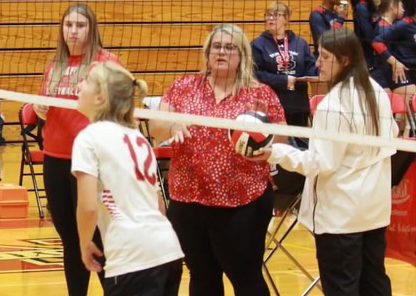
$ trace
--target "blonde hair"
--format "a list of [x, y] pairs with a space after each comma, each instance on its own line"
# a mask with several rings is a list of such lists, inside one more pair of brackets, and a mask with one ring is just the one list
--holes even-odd
[[250, 87], [256, 87], [259, 85], [258, 82], [254, 76], [253, 67], [253, 62], [251, 45], [244, 32], [241, 28], [235, 25], [231, 24], [222, 24], [217, 26], [216, 26], [207, 38], [203, 47], [204, 67], [202, 71], [203, 75], [208, 76], [210, 75], [211, 71], [208, 66], [209, 57], [211, 49], [212, 41], [213, 37], [218, 33], [225, 33], [232, 36], [234, 43], [237, 47], [239, 52], [240, 58], [240, 62], [237, 71], [237, 75], [232, 94], [236, 95], [241, 88]]
[[140, 100], [144, 98], [147, 92], [147, 84], [145, 81], [136, 79], [130, 72], [121, 66], [113, 62], [105, 62], [103, 63], [96, 63], [92, 64], [90, 72], [88, 76], [92, 81], [96, 83], [99, 92], [106, 98], [105, 102], [96, 112], [93, 118], [93, 122], [106, 120], [115, 122], [128, 127], [138, 127], [134, 118], [134, 113], [135, 105], [134, 101], [136, 97]]
[[287, 19], [289, 19], [291, 15], [291, 11], [288, 5], [282, 2], [275, 2], [270, 5], [270, 6], [266, 11], [266, 13], [269, 13], [282, 12], [284, 13]]

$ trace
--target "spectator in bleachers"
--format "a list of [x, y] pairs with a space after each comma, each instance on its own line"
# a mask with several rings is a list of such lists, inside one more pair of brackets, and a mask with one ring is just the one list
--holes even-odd
[[[413, 96], [416, 92], [416, 15], [403, 17], [386, 29], [380, 30], [379, 34], [374, 38], [373, 46], [380, 59], [382, 64], [386, 66], [384, 74], [392, 92], [401, 95], [406, 102], [410, 102]], [[396, 15], [398, 19], [403, 15], [404, 11], [403, 6], [401, 1], [393, 0], [388, 1], [386, 0], [381, 2], [380, 9], [384, 3], [388, 7], [388, 11], [393, 11], [393, 15]], [[411, 128], [410, 123], [406, 117], [405, 126], [406, 127], [402, 128], [404, 136], [409, 136]], [[383, 18], [386, 23], [386, 25], [394, 19]]]
[[[267, 30], [259, 37], [252, 42], [253, 55], [255, 66], [255, 73], [259, 81], [269, 85], [278, 95], [285, 112], [286, 121], [288, 125], [303, 126], [307, 126], [310, 114], [309, 98], [308, 93], [308, 83], [305, 81], [296, 81], [297, 77], [310, 76], [316, 76], [318, 75], [314, 57], [311, 53], [308, 43], [288, 28], [291, 12], [289, 7], [285, 3], [275, 2], [267, 9], [265, 14]], [[298, 140], [297, 144], [301, 146], [305, 146], [305, 142]]]
[[408, 100], [416, 93], [416, 44], [415, 40], [416, 32], [416, 16], [407, 16], [391, 25], [394, 20], [394, 15], [398, 19], [403, 15], [404, 11], [401, 1], [389, 0], [384, 0], [380, 6], [386, 2], [387, 9], [390, 13], [379, 22], [384, 21], [389, 28], [381, 30], [374, 40], [373, 47], [383, 62], [387, 62], [388, 66], [388, 74], [387, 78], [390, 85], [389, 86], [392, 91], [401, 95]]
[[369, 70], [372, 71], [374, 67], [374, 52], [371, 43], [375, 36], [375, 26], [377, 19], [377, 12], [376, 14], [377, 6], [373, 0], [351, 0], [351, 4], [353, 13], [354, 25], [354, 31], [359, 39], [361, 43]]
[[314, 51], [315, 59], [318, 55], [318, 43], [319, 39], [323, 32], [332, 29], [338, 29], [342, 28], [346, 18], [347, 14], [347, 5], [341, 5], [341, 0], [323, 0], [322, 4], [317, 8], [310, 13], [309, 23], [312, 34], [313, 39]]
[[[76, 179], [71, 173], [71, 152], [74, 139], [78, 132], [88, 125], [89, 121], [86, 117], [75, 110], [38, 105], [34, 105], [34, 110], [40, 118], [45, 120], [45, 125], [43, 129], [44, 145], [44, 182], [48, 204], [54, 225], [62, 241], [64, 252], [64, 270], [69, 295], [83, 296], [87, 295], [90, 273], [82, 263], [75, 215], [77, 204], [77, 194]], [[94, 12], [86, 4], [75, 4], [67, 9], [62, 17], [59, 29], [58, 45], [55, 54], [54, 60], [48, 65], [40, 94], [66, 99], [77, 100], [77, 86], [80, 80], [85, 78], [90, 64], [95, 61], [118, 60], [113, 54], [102, 49], [102, 45]], [[94, 239], [97, 246], [102, 247], [101, 239], [97, 230]], [[104, 279], [102, 271], [99, 275], [100, 280]]]
[[[386, 51], [391, 41], [386, 41], [381, 43], [374, 40], [373, 45], [375, 51], [374, 68], [370, 75], [388, 92], [398, 87], [402, 83], [398, 84], [393, 80], [393, 77], [392, 67], [387, 61], [386, 57], [378, 54]], [[395, 21], [402, 18], [404, 11], [402, 3], [400, 0], [382, 0], [378, 8], [378, 13], [380, 17], [376, 24], [375, 31], [375, 37], [381, 34], [384, 36], [392, 27]]]

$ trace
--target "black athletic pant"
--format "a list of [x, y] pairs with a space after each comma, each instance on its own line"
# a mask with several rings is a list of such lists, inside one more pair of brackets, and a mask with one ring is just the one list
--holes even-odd
[[139, 271], [108, 278], [105, 279], [104, 286], [104, 295], [107, 296], [177, 296], [178, 294], [182, 272], [182, 260], [178, 260], [144, 270]]
[[247, 205], [235, 208], [229, 208], [209, 207], [194, 203], [183, 203], [171, 200], [168, 210], [168, 216], [178, 236], [185, 255], [185, 261], [190, 271], [190, 280], [189, 295], [194, 296], [224, 296], [223, 273], [229, 278], [234, 288], [235, 296], [266, 296], [270, 295], [262, 273], [262, 266], [267, 228], [272, 215], [274, 195], [270, 186], [259, 199]]
[[[286, 123], [289, 125], [304, 127], [307, 127], [310, 117], [310, 113], [306, 112], [297, 112], [293, 113], [285, 113]], [[307, 140], [295, 137], [294, 139], [298, 148], [308, 148], [308, 145]]]
[[324, 293], [327, 296], [388, 296], [392, 295], [390, 280], [386, 273], [384, 264], [386, 247], [386, 228], [382, 228], [359, 233], [347, 234], [329, 234], [315, 235], [318, 262], [321, 280]]
[[308, 112], [294, 112], [292, 113], [287, 113], [285, 114], [286, 122], [289, 125], [305, 127], [308, 126], [308, 122], [310, 117], [310, 113]]
[[[84, 266], [81, 257], [76, 220], [77, 194], [76, 178], [70, 173], [71, 164], [71, 160], [60, 159], [48, 156], [45, 156], [44, 163], [44, 181], [49, 208], [54, 225], [62, 241], [64, 254], [64, 269], [69, 296], [87, 296], [90, 273]], [[94, 236], [94, 241], [99, 249], [103, 250], [101, 239], [97, 229]], [[103, 272], [99, 273], [100, 281], [103, 282]]]

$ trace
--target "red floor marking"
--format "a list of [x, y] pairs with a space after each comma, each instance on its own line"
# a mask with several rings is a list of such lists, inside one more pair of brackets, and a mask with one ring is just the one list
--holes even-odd
[[32, 228], [37, 227], [35, 228], [42, 227], [52, 227], [53, 225], [52, 221], [49, 219], [39, 220], [41, 219], [0, 219], [0, 229], [21, 228]]
[[61, 264], [49, 264], [44, 266], [40, 266], [30, 263], [14, 261], [5, 261], [0, 263], [0, 274], [9, 273], [35, 272], [44, 271], [58, 271], [63, 270], [63, 263]]

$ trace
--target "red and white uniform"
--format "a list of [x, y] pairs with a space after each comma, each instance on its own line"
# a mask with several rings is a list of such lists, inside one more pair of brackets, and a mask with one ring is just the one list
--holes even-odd
[[[70, 159], [74, 139], [79, 132], [88, 125], [89, 121], [87, 118], [76, 110], [62, 108], [50, 107], [47, 116], [43, 130], [44, 146], [44, 153], [49, 156], [62, 159]], [[58, 97], [59, 98], [77, 100], [77, 83], [72, 84], [74, 74], [79, 76], [79, 69], [82, 65], [84, 55], [79, 56], [70, 56], [67, 69], [63, 69], [63, 74], [57, 88], [56, 93], [50, 93], [49, 89], [49, 85], [53, 76], [53, 72], [55, 69], [55, 62], [51, 63], [47, 69], [41, 91], [41, 95]], [[112, 61], [119, 63], [118, 58], [110, 52], [103, 50], [98, 50], [95, 61], [101, 62], [108, 61]], [[77, 82], [82, 79], [76, 79]]]
[[72, 158], [72, 172], [83, 172], [98, 178], [102, 186], [103, 193], [96, 197], [100, 199], [99, 220], [99, 228], [103, 239], [104, 249], [106, 259], [105, 272], [106, 278], [150, 268], [176, 260], [183, 257], [177, 236], [167, 218], [160, 213], [158, 206], [158, 187], [156, 173], [156, 159], [152, 149], [147, 141], [137, 129], [127, 128], [113, 122], [102, 121], [91, 124], [79, 133], [74, 142]]

